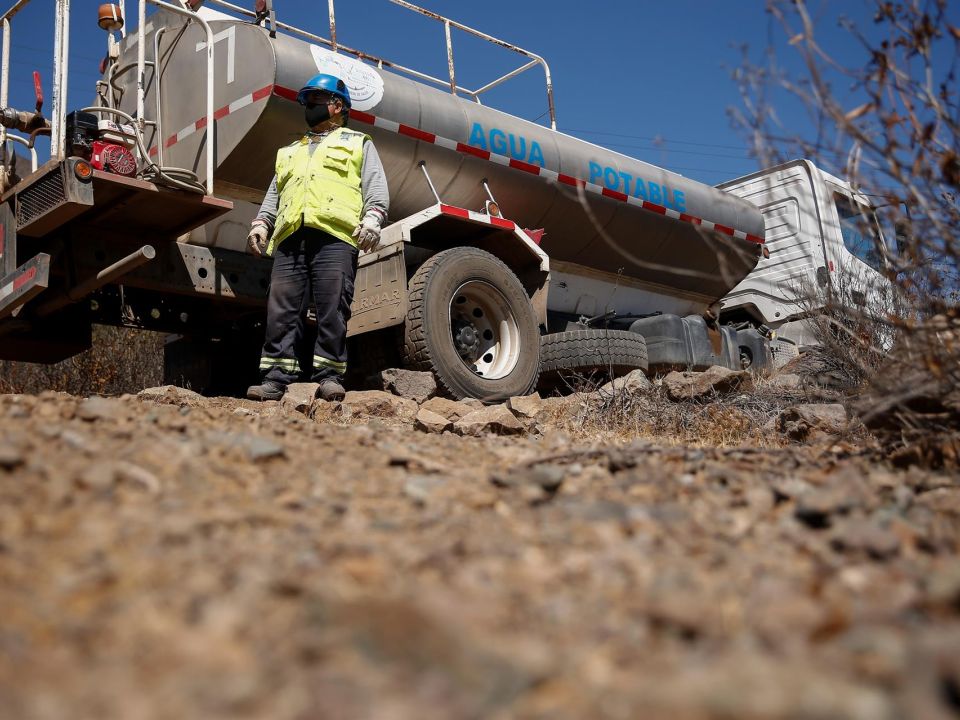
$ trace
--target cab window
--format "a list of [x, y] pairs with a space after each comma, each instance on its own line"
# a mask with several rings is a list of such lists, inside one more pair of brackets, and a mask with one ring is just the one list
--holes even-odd
[[872, 212], [867, 208], [856, 205], [846, 196], [836, 193], [834, 197], [839, 217], [842, 237], [844, 245], [849, 252], [875, 270], [883, 273], [884, 267], [884, 261], [878, 247], [876, 223]]

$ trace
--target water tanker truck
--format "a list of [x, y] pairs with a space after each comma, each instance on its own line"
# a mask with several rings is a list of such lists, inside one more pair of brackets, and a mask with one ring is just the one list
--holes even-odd
[[[361, 255], [349, 331], [354, 376], [396, 362], [434, 373], [449, 395], [492, 401], [532, 391], [540, 379], [564, 369], [700, 368], [712, 365], [769, 367], [770, 345], [756, 323], [718, 324], [722, 298], [748, 279], [765, 253], [763, 208], [746, 199], [556, 131], [549, 71], [543, 59], [437, 15], [448, 35], [453, 26], [524, 55], [526, 65], [474, 91], [457, 86], [451, 55], [449, 82], [337, 45], [332, 10], [330, 39], [283, 24], [270, 2], [247, 11], [224, 1], [179, 4], [140, 0], [139, 22], [123, 24], [124, 6], [101, 5], [99, 23], [109, 34], [103, 74], [88, 108], [65, 108], [69, 17], [57, 14], [52, 116], [6, 107], [9, 63], [4, 63], [0, 116], [6, 140], [30, 146], [36, 134], [51, 134], [51, 160], [8, 178], [0, 209], [0, 359], [55, 362], [89, 347], [91, 323], [126, 325], [172, 333], [164, 354], [167, 379], [208, 392], [236, 391], [255, 378], [271, 261], [244, 253], [247, 230], [272, 176], [276, 149], [303, 135], [303, 114], [294, 96], [306, 77], [328, 71], [346, 80], [352, 99], [349, 127], [370, 134], [384, 163], [391, 197], [390, 216], [378, 249]], [[538, 65], [545, 68], [551, 127], [529, 122], [479, 103], [482, 92]], [[7, 49], [12, 18], [25, 3], [21, 0], [3, 17]], [[390, 0], [422, 14], [433, 15], [402, 0]]]

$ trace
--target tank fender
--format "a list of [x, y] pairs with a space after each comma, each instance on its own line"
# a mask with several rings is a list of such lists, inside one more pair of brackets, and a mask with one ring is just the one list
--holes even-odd
[[417, 266], [436, 253], [454, 246], [476, 247], [490, 253], [506, 264], [517, 276], [529, 296], [539, 323], [546, 326], [547, 294], [549, 283], [549, 257], [529, 235], [513, 221], [445, 204], [437, 204], [398, 221], [383, 229], [381, 247], [400, 242], [408, 245], [407, 260]]

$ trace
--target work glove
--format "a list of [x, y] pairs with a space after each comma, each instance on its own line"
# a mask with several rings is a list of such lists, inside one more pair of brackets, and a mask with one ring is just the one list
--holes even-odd
[[259, 257], [263, 255], [266, 250], [268, 238], [268, 229], [265, 223], [255, 220], [252, 225], [249, 233], [247, 239], [248, 248], [250, 253]]
[[357, 239], [359, 250], [366, 252], [370, 252], [376, 249], [379, 243], [380, 237], [380, 220], [376, 215], [369, 213], [363, 217], [361, 222], [353, 231], [352, 236]]

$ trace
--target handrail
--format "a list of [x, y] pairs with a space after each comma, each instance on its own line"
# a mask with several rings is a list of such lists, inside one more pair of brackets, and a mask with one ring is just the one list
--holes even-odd
[[13, 141], [23, 145], [29, 149], [31, 154], [31, 172], [36, 172], [38, 165], [38, 161], [36, 149], [32, 141], [20, 136], [7, 132], [5, 137], [4, 142]]
[[197, 21], [203, 28], [206, 34], [207, 85], [205, 122], [206, 136], [206, 173], [205, 186], [207, 195], [213, 195], [213, 190], [215, 141], [213, 129], [214, 113], [214, 45], [213, 32], [208, 22], [191, 10], [159, 0], [139, 0], [138, 39], [137, 114], [137, 119], [142, 133], [146, 124], [144, 120], [145, 92], [144, 81], [146, 61], [145, 54], [145, 37], [144, 33], [147, 2], [169, 11]]
[[[2, 20], [3, 36], [2, 65], [2, 70], [0, 70], [0, 107], [8, 107], [10, 57], [11, 29], [10, 23], [8, 17], [4, 16]], [[0, 146], [5, 141], [7, 134], [7, 128], [0, 126]]]
[[[452, 47], [449, 29], [453, 27], [516, 53], [530, 58], [533, 63], [541, 65], [544, 69], [547, 90], [548, 106], [552, 129], [556, 130], [556, 121], [551, 74], [547, 63], [541, 56], [485, 33], [403, 0], [389, 0], [394, 4], [438, 21], [444, 24], [451, 86], [455, 86]], [[493, 87], [533, 66], [529, 63], [521, 68], [506, 75], [478, 90], [473, 94], [478, 95], [486, 89]]]
[[[325, 46], [336, 52], [343, 52], [372, 63], [381, 68], [386, 67], [436, 85], [449, 88], [453, 94], [465, 94], [481, 105], [480, 95], [538, 64], [544, 68], [551, 128], [556, 130], [556, 116], [551, 73], [548, 64], [541, 56], [477, 30], [402, 0], [389, 0], [400, 6], [444, 23], [447, 48], [449, 79], [442, 79], [341, 44], [336, 39], [336, 26], [333, 6], [335, 0], [328, 0], [330, 20], [331, 40], [281, 21], [276, 21], [273, 25], [277, 28]], [[476, 90], [472, 90], [456, 84], [450, 27], [456, 28], [504, 48], [530, 58], [530, 62], [500, 77]], [[207, 0], [207, 4], [222, 7], [242, 16], [257, 19], [257, 13], [224, 0]]]

